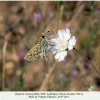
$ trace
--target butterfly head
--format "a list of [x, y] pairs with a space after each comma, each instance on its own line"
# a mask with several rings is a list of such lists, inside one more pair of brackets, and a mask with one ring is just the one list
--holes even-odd
[[41, 33], [41, 37], [44, 38], [45, 38], [45, 33]]

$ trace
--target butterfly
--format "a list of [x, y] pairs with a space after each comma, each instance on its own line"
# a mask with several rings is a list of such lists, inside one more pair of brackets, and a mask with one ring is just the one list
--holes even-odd
[[45, 33], [41, 33], [41, 35], [38, 40], [34, 47], [25, 55], [24, 59], [30, 61], [34, 60], [43, 59], [44, 58], [47, 62], [48, 60], [48, 40], [45, 35]]

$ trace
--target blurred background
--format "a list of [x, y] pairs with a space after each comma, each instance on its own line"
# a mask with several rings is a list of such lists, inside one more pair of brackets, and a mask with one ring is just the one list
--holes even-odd
[[[23, 58], [28, 51], [34, 46], [39, 37], [41, 33], [42, 32], [46, 32], [45, 33], [50, 30], [51, 30], [56, 34], [58, 29], [64, 29], [68, 28], [71, 30], [71, 34], [75, 36], [77, 40], [75, 47], [77, 49], [83, 53], [94, 65], [99, 72], [100, 72], [100, 2], [98, 1], [87, 1], [89, 2], [83, 1], [44, 1], [46, 2], [41, 1], [35, 2], [37, 1], [30, 1], [32, 2], [24, 1], [8, 1], [4, 2], [0, 1], [0, 90], [11, 91], [39, 91], [40, 88], [43, 83], [46, 76], [48, 72], [52, 66], [54, 62], [54, 55], [51, 53], [49, 53], [49, 59], [47, 62], [43, 59], [44, 60], [34, 60], [30, 62], [27, 61], [23, 59]], [[88, 91], [89, 86], [94, 86], [94, 87], [96, 91], [100, 91], [100, 77], [90, 64], [86, 61], [84, 57], [77, 52], [73, 50], [69, 51], [68, 50], [68, 54], [63, 62], [58, 62], [55, 68], [51, 74], [43, 90], [48, 91]], [[42, 28], [39, 27], [42, 26]]]

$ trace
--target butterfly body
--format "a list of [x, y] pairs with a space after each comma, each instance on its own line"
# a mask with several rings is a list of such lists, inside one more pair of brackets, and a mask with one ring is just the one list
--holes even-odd
[[35, 60], [42, 59], [44, 58], [47, 62], [48, 58], [48, 49], [47, 51], [48, 47], [48, 43], [46, 38], [44, 34], [45, 33], [42, 33], [35, 46], [25, 55], [24, 59], [30, 61], [34, 60], [35, 58]]

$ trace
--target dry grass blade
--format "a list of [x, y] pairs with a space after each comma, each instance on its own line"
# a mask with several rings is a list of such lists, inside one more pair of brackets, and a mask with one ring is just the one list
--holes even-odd
[[49, 70], [48, 73], [47, 73], [45, 78], [39, 90], [39, 91], [43, 91], [51, 75], [56, 66], [57, 62], [55, 61], [52, 66]]
[[79, 6], [76, 10], [76, 12], [72, 18], [67, 24], [66, 26], [69, 26], [69, 24], [73, 24], [77, 18], [84, 8], [85, 7], [85, 3], [83, 3], [83, 4]]
[[7, 40], [6, 40], [3, 47], [3, 62], [2, 75], [2, 91], [4, 91], [4, 86], [5, 88], [4, 84], [5, 86], [5, 64], [6, 66], [5, 58], [6, 54], [7, 42], [8, 44]]

